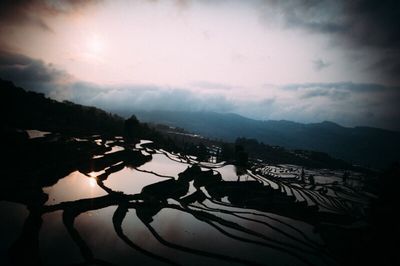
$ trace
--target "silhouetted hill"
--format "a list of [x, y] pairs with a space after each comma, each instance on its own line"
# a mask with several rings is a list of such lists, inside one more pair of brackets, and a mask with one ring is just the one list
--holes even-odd
[[26, 91], [21, 88], [14, 86], [13, 82], [5, 81], [0, 79], [0, 87], [2, 126], [8, 126], [23, 129], [37, 129], [47, 131], [80, 134], [78, 133], [89, 134], [101, 133], [104, 134], [123, 134], [124, 119], [116, 115], [111, 114], [97, 108], [84, 106], [65, 101], [60, 102], [47, 98], [42, 94]]
[[171, 126], [181, 127], [193, 132], [207, 137], [218, 138], [228, 141], [233, 141], [238, 137], [254, 138], [267, 144], [280, 146], [292, 149], [304, 149], [325, 152], [335, 157], [366, 166], [382, 168], [394, 161], [398, 161], [400, 157], [400, 132], [397, 132], [375, 128], [365, 127], [358, 127], [350, 128], [341, 126], [332, 122], [325, 121], [320, 123], [305, 124], [282, 120], [280, 121], [263, 121], [250, 119], [236, 114], [224, 114], [212, 112], [184, 112], [162, 111], [135, 111], [136, 114], [141, 121], [167, 124]]

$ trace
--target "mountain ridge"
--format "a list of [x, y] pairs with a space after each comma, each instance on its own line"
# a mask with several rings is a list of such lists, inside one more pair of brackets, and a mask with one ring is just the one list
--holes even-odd
[[[306, 124], [284, 120], [256, 120], [232, 113], [202, 112], [164, 111], [145, 111], [135, 110], [134, 112], [140, 120], [145, 122], [166, 124], [172, 126], [184, 128], [192, 132], [211, 138], [232, 141], [239, 137], [254, 138], [267, 144], [280, 146], [291, 149], [306, 149], [324, 152], [344, 160], [370, 167], [383, 168], [400, 159], [400, 132], [366, 126], [346, 127], [330, 121]], [[123, 116], [122, 112], [116, 112]]]
[[[386, 168], [390, 163], [399, 161], [400, 155], [400, 132], [368, 127], [361, 127], [347, 128], [332, 122], [326, 121], [319, 123], [304, 124], [285, 120], [277, 121], [261, 121], [248, 118], [233, 113], [227, 114], [211, 112], [142, 111], [134, 110], [117, 111], [111, 111], [125, 117], [129, 117], [134, 113], [141, 121], [168, 125], [184, 129], [211, 139], [235, 143], [237, 138], [255, 139], [261, 143], [293, 150], [308, 150], [326, 153], [336, 158], [358, 165], [371, 168]], [[2, 106], [3, 125], [9, 125], [19, 128], [36, 128], [42, 130], [55, 132], [59, 130], [86, 133], [105, 132], [123, 134], [124, 118], [94, 107], [84, 106], [70, 102], [59, 102], [44, 97], [44, 95], [31, 92], [26, 92], [21, 88], [16, 87], [10, 82], [0, 80], [2, 99], [7, 99]]]

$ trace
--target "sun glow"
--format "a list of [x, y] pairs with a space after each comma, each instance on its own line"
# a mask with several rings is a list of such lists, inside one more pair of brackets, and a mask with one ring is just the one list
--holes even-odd
[[89, 175], [89, 183], [90, 187], [95, 187], [97, 183], [96, 173], [95, 172], [91, 172], [87, 175]]
[[89, 180], [89, 184], [91, 187], [95, 187], [97, 183], [95, 177], [91, 177]]
[[105, 45], [104, 39], [102, 38], [97, 34], [93, 34], [89, 36], [88, 36], [86, 40], [86, 49], [87, 53], [93, 56], [98, 56], [102, 55], [104, 51]]
[[90, 52], [97, 53], [101, 52], [102, 48], [102, 43], [97, 39], [91, 39], [93, 40], [89, 40], [87, 46]]

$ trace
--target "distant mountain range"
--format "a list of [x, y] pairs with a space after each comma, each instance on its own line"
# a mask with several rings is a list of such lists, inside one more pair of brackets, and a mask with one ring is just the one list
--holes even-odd
[[[293, 152], [285, 149], [262, 144], [252, 139], [241, 138], [237, 143], [229, 143], [201, 138], [187, 133], [183, 130], [178, 128], [174, 130], [164, 125], [153, 127], [141, 123], [133, 116], [126, 120], [117, 115], [109, 113], [95, 107], [85, 106], [66, 101], [60, 102], [46, 97], [42, 94], [25, 90], [16, 86], [11, 82], [0, 79], [0, 99], [4, 100], [0, 108], [2, 119], [0, 126], [0, 132], [10, 151], [6, 152], [9, 165], [19, 161], [21, 157], [21, 153], [25, 154], [24, 149], [32, 143], [28, 141], [28, 134], [22, 129], [32, 129], [48, 131], [58, 136], [53, 144], [56, 145], [50, 156], [42, 160], [45, 164], [64, 155], [68, 155], [63, 145], [57, 146], [57, 139], [62, 142], [71, 140], [67, 136], [87, 138], [89, 136], [97, 135], [103, 138], [108, 136], [112, 138], [116, 135], [123, 136], [128, 141], [134, 141], [138, 139], [152, 140], [155, 147], [184, 154], [190, 154], [206, 160], [208, 154], [206, 146], [216, 145], [222, 148], [220, 155], [221, 160], [233, 162], [237, 159], [235, 144], [239, 144], [247, 151], [241, 154], [249, 154], [252, 158], [263, 159], [269, 162], [279, 164], [296, 164], [314, 168], [345, 169], [357, 169], [342, 160], [338, 160], [320, 152], [301, 151]], [[36, 147], [32, 151], [35, 155], [39, 152]], [[43, 146], [38, 149], [43, 152]], [[89, 143], [83, 142], [83, 146]], [[201, 141], [204, 145], [199, 145]]]
[[[233, 142], [240, 137], [253, 138], [266, 144], [280, 146], [291, 149], [313, 150], [327, 153], [334, 157], [353, 163], [374, 168], [384, 168], [391, 163], [400, 159], [400, 132], [364, 127], [346, 128], [331, 122], [304, 124], [287, 121], [263, 121], [250, 119], [234, 114], [224, 114], [211, 112], [138, 111], [132, 112], [118, 112], [119, 114], [128, 118], [134, 113], [141, 121], [164, 124], [182, 128], [209, 138]], [[40, 94], [32, 92], [26, 92], [22, 89], [14, 86], [11, 82], [0, 80], [0, 93], [3, 103], [0, 107], [3, 120], [1, 127], [11, 126], [16, 128], [31, 129], [36, 129], [54, 132], [66, 132], [87, 134], [99, 132], [113, 134], [122, 134], [124, 122], [123, 118], [93, 107], [88, 107], [68, 102], [61, 103], [47, 98]]]
[[335, 157], [357, 164], [374, 168], [382, 168], [387, 166], [391, 163], [400, 159], [400, 132], [368, 127], [358, 127], [350, 128], [341, 126], [332, 122], [326, 121], [319, 123], [305, 124], [282, 120], [278, 121], [263, 121], [251, 119], [233, 113], [197, 112], [155, 111], [134, 111], [135, 115], [143, 122], [159, 123], [177, 127], [181, 127], [189, 131], [211, 138], [232, 141], [239, 137], [253, 138], [270, 145], [277, 145], [291, 149], [304, 149], [325, 152]]

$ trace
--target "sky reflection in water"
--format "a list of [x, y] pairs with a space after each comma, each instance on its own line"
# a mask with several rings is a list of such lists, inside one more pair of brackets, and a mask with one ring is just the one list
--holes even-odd
[[[236, 262], [198, 254], [198, 251], [260, 263], [265, 263], [266, 257], [271, 265], [301, 265], [296, 255], [307, 256], [307, 260], [317, 265], [324, 265], [323, 256], [316, 255], [313, 247], [323, 245], [323, 241], [312, 225], [295, 219], [253, 209], [230, 206], [230, 196], [225, 196], [219, 201], [211, 197], [205, 186], [199, 188], [208, 199], [184, 205], [176, 200], [168, 199], [166, 207], [154, 211], [145, 207], [128, 207], [126, 215], [121, 224], [122, 232], [127, 239], [120, 238], [115, 220], [116, 206], [109, 206], [77, 214], [73, 225], [97, 259], [113, 262], [118, 265], [131, 265], [133, 261], [140, 265], [162, 265], [160, 261], [129, 246], [128, 242], [154, 254], [183, 265], [234, 265]], [[161, 150], [152, 150], [139, 145], [135, 148], [152, 152], [152, 160], [136, 168], [125, 166], [120, 170], [110, 173], [103, 182], [105, 188], [131, 195], [141, 193], [144, 187], [173, 178], [178, 180], [178, 175], [195, 162]], [[68, 264], [82, 262], [83, 258], [77, 245], [71, 237], [63, 219], [63, 212], [59, 210], [41, 215], [43, 223], [40, 230], [39, 243], [41, 258], [45, 264], [56, 264], [62, 261]], [[54, 186], [42, 188], [50, 196], [45, 205], [55, 205], [59, 203], [100, 197], [108, 195], [97, 183], [97, 178], [112, 168], [106, 168], [86, 175], [76, 170], [60, 180]], [[7, 232], [2, 233], [1, 254], [5, 256], [7, 247], [15, 241], [22, 229], [23, 223], [28, 213], [24, 205], [0, 201], [0, 209], [8, 213], [7, 219], [1, 221], [0, 228], [12, 228]], [[270, 179], [254, 174], [242, 171], [241, 181], [259, 181], [271, 189], [285, 191], [288, 196], [294, 195], [297, 200], [305, 200], [310, 204], [316, 204], [305, 196], [303, 187], [295, 183], [289, 184]], [[201, 165], [202, 172], [210, 167], [221, 174], [223, 180], [238, 184], [238, 169], [233, 165], [211, 165], [206, 163]], [[137, 208], [152, 212], [149, 221], [143, 221], [143, 213], [139, 214]], [[317, 181], [321, 183], [337, 181], [339, 177], [326, 178], [318, 176]], [[193, 194], [197, 189], [190, 180], [187, 196]], [[349, 192], [346, 199], [357, 200]], [[121, 150], [120, 146], [113, 146], [111, 151]], [[331, 211], [328, 206], [321, 206], [321, 210]], [[122, 160], [114, 165], [127, 165]], [[329, 189], [326, 195], [335, 196]], [[203, 218], [204, 212], [208, 218]]]

